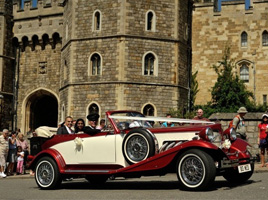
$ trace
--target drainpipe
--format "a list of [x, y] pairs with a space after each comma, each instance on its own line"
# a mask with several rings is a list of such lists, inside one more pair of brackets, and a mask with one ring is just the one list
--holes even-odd
[[14, 64], [15, 68], [13, 83], [13, 110], [14, 108], [13, 113], [14, 113], [13, 118], [13, 130], [16, 130], [17, 126], [17, 109], [18, 93], [19, 77], [19, 71], [20, 59], [21, 49], [19, 45], [15, 50], [15, 60]]

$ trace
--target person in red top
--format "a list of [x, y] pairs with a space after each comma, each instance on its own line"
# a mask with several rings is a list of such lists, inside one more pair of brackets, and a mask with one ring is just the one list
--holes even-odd
[[267, 142], [268, 126], [268, 116], [267, 114], [263, 114], [262, 117], [262, 121], [258, 126], [259, 132], [258, 143], [261, 153], [260, 157], [261, 159], [261, 167], [266, 167], [265, 160], [265, 148], [268, 155], [268, 146]]

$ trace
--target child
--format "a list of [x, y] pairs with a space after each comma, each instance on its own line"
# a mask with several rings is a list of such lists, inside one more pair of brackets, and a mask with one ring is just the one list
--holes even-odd
[[17, 174], [22, 174], [23, 170], [24, 155], [24, 151], [23, 153], [22, 148], [23, 147], [19, 146], [17, 148], [17, 157], [18, 155], [17, 162]]

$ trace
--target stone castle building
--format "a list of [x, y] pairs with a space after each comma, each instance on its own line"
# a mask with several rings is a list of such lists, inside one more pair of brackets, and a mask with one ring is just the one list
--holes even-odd
[[211, 100], [211, 90], [217, 79], [217, 75], [211, 67], [222, 59], [225, 47], [231, 46], [231, 58], [235, 60], [236, 68], [236, 72], [240, 79], [244, 81], [248, 89], [253, 92], [256, 104], [267, 104], [268, 86], [267, 82], [268, 70], [268, 65], [267, 61], [268, 57], [268, 2], [264, 0], [243, 0], [239, 1], [213, 0], [196, 0], [194, 6], [193, 12], [192, 35], [192, 72], [198, 71], [197, 79], [199, 83], [199, 92], [196, 99], [196, 104], [205, 104]]
[[[93, 112], [98, 112], [103, 119], [106, 110], [128, 109], [140, 111], [147, 115], [153, 115], [164, 116], [170, 109], [187, 108], [189, 89], [189, 78], [191, 71], [191, 33], [192, 1], [178, 0], [147, 1], [141, 0], [136, 1], [124, 0], [115, 1], [101, 0], [93, 0], [89, 1], [79, 0], [13, 0], [13, 5], [10, 6], [10, 0], [0, 0], [0, 39], [9, 47], [13, 46], [10, 51], [10, 55], [2, 50], [7, 48], [3, 47], [4, 43], [0, 43], [0, 91], [3, 97], [1, 105], [6, 102], [9, 93], [12, 112], [5, 114], [5, 121], [2, 117], [1, 128], [6, 127], [12, 128], [19, 127], [24, 133], [30, 128], [35, 128], [42, 125], [55, 126], [68, 115], [86, 120], [86, 115]], [[7, 33], [3, 34], [3, 28]]]

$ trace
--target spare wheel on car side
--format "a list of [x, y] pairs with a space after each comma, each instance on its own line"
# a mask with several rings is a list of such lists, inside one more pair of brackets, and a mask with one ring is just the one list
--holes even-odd
[[134, 164], [146, 159], [154, 155], [155, 155], [156, 145], [153, 137], [151, 133], [145, 129], [141, 128], [137, 128], [130, 131], [125, 137], [123, 141], [123, 147], [122, 145], [123, 154], [126, 160], [129, 164]]

